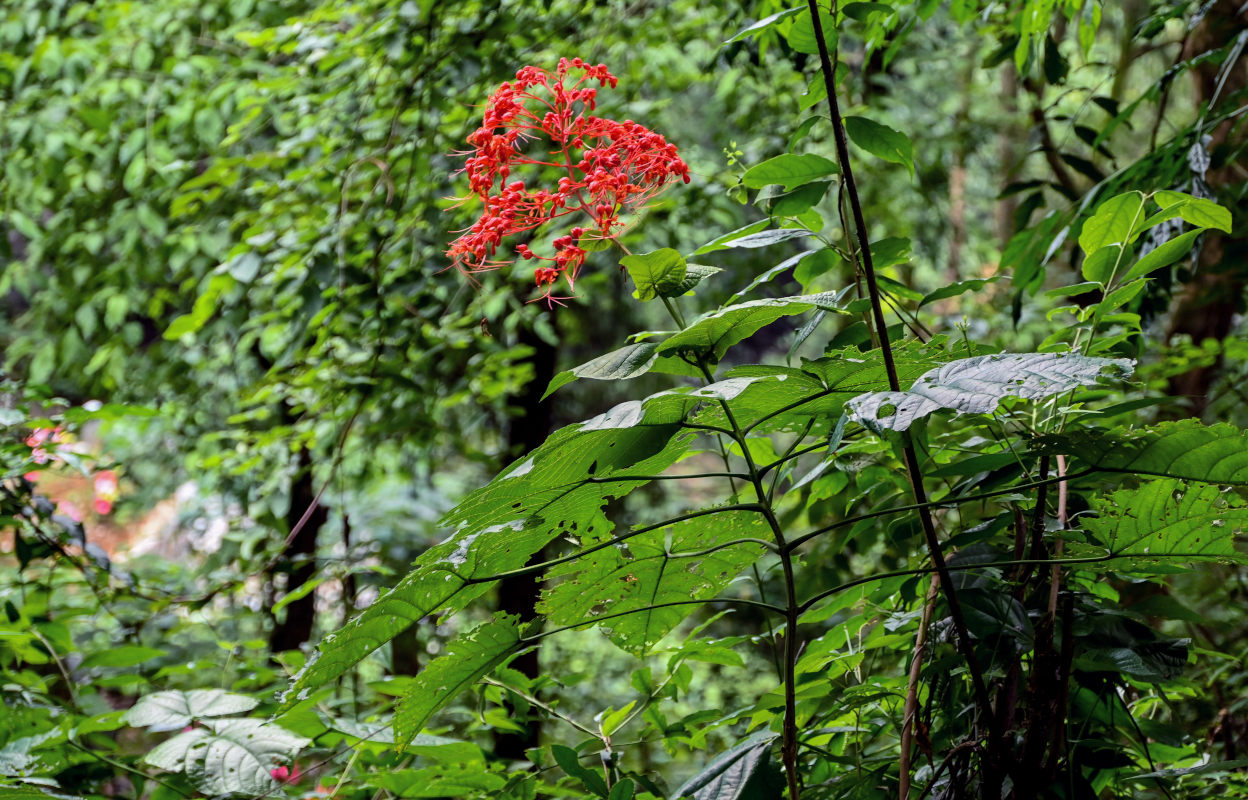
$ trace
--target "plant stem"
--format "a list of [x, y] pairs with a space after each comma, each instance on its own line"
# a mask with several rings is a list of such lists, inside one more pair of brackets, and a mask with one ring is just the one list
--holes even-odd
[[[847, 138], [837, 99], [834, 72], [823, 31], [817, 0], [808, 0], [825, 83], [838, 156], [849, 201], [880, 347], [891, 389], [901, 391], [887, 330], [880, 293], [869, 245], [866, 225], [849, 157]], [[993, 711], [987, 687], [957, 595], [952, 583], [927, 500], [921, 468], [909, 433], [902, 433], [905, 460], [928, 550], [948, 606], [951, 619], [971, 677], [976, 703], [982, 717], [992, 733], [992, 741], [997, 741]]]
[[901, 737], [899, 767], [899, 800], [908, 800], [910, 791], [911, 777], [911, 755], [915, 723], [918, 707], [918, 686], [925, 656], [927, 633], [936, 600], [939, 594], [938, 577], [933, 577], [929, 584], [913, 650], [903, 714]]
[[[798, 621], [800, 610], [796, 595], [796, 584], [792, 554], [771, 503], [770, 497], [763, 484], [763, 476], [749, 449], [747, 440], [727, 401], [721, 400], [720, 404], [730, 425], [733, 439], [740, 447], [757, 499], [757, 504], [771, 528], [781, 562], [786, 592], [785, 613], [786, 627], [784, 639], [783, 680], [785, 700], [782, 740], [782, 755], [788, 786], [790, 800], [799, 800], [800, 784], [797, 766], [798, 746], [796, 712], [796, 666], [798, 655]], [[704, 360], [699, 359], [699, 367], [708, 383], [713, 381], [713, 377]]]

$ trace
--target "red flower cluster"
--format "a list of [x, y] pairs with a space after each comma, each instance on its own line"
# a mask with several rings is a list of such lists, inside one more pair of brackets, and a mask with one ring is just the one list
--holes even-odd
[[[584, 221], [553, 241], [553, 255], [539, 255], [522, 242], [513, 248], [518, 257], [547, 263], [535, 268], [535, 284], [547, 287], [544, 297], [549, 302], [559, 301], [550, 292], [561, 276], [571, 288], [586, 257], [585, 241], [616, 238], [624, 228], [619, 216], [644, 204], [678, 176], [689, 183], [689, 169], [664, 137], [630, 120], [619, 122], [585, 114], [595, 109], [598, 89], [586, 84], [615, 87], [618, 81], [603, 65], [590, 65], [578, 58], [560, 60], [555, 74], [530, 65], [519, 70], [514, 81], [503, 83], [487, 102], [482, 126], [467, 138], [473, 148], [465, 163], [471, 191], [485, 205], [481, 218], [454, 241], [446, 254], [463, 273], [494, 269], [510, 262], [493, 258], [504, 237], [535, 230], [553, 219], [584, 214]], [[527, 188], [524, 180], [511, 180], [513, 168], [526, 164], [563, 171], [554, 191]], [[550, 144], [547, 158], [522, 154], [520, 148], [537, 139]], [[581, 73], [570, 83], [569, 70]]]

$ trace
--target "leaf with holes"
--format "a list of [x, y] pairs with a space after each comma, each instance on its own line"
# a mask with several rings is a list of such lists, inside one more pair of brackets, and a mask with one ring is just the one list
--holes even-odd
[[407, 576], [343, 628], [322, 640], [316, 657], [298, 674], [283, 700], [286, 706], [307, 698], [310, 692], [333, 680], [422, 617], [439, 610], [455, 611], [490, 589], [491, 576], [520, 567], [557, 536], [583, 536], [610, 527], [601, 510], [608, 500], [626, 495], [675, 462], [689, 447], [694, 434], [680, 429], [685, 414], [704, 399], [694, 393], [670, 392], [623, 404], [586, 422], [560, 429], [525, 459], [513, 464], [488, 485], [470, 494], [443, 519], [443, 524], [456, 530], [448, 539], [422, 553]]
[[1131, 431], [1123, 437], [1092, 430], [1038, 437], [1033, 444], [1033, 451], [1038, 455], [1058, 453], [1078, 458], [1075, 468], [1086, 468], [1101, 471], [1162, 477], [1229, 485], [1248, 486], [1248, 432], [1228, 424], [1205, 425], [1197, 420], [1188, 419]]
[[[551, 570], [547, 577], [555, 584], [542, 598], [539, 608], [555, 624], [570, 624], [601, 617], [614, 642], [629, 652], [641, 654], [670, 631], [698, 607], [689, 600], [710, 600], [763, 554], [763, 546], [754, 543], [728, 544], [740, 538], [767, 539], [771, 534], [764, 515], [752, 510], [708, 510], [712, 513], [635, 534]], [[675, 602], [685, 604], [656, 608], [651, 607]]]
[[1094, 384], [1107, 377], [1126, 377], [1134, 365], [1130, 360], [1094, 358], [1071, 354], [1001, 354], [980, 356], [954, 361], [923, 374], [908, 391], [871, 393], [855, 398], [848, 403], [850, 417], [876, 431], [887, 428], [900, 431], [908, 429], [913, 422], [940, 409], [950, 409], [959, 414], [973, 413], [984, 414], [993, 412], [1004, 398], [1013, 397], [1033, 400]]
[[1235, 549], [1235, 537], [1248, 531], [1248, 508], [1240, 498], [1213, 485], [1188, 484], [1176, 479], [1150, 481], [1137, 489], [1121, 490], [1092, 501], [1097, 516], [1083, 519], [1083, 527], [1089, 537], [1087, 542], [1070, 542], [1065, 553], [1074, 558], [1103, 558], [1097, 562], [1074, 565], [1079, 569], [1148, 572], [1159, 566], [1162, 572], [1173, 571], [1191, 562], [1248, 563], [1248, 554]]
[[445, 653], [437, 657], [415, 677], [408, 691], [400, 700], [394, 718], [396, 743], [401, 749], [417, 735], [435, 712], [490, 672], [518, 650], [521, 639], [518, 616], [497, 614], [494, 619], [481, 625], [451, 641]]

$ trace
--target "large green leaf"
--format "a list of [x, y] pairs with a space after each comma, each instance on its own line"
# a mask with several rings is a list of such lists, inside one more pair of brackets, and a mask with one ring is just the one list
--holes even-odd
[[694, 436], [680, 427], [689, 410], [715, 395], [692, 392], [665, 392], [647, 399], [625, 403], [586, 422], [560, 429], [524, 460], [513, 465], [487, 485], [467, 496], [442, 522], [456, 532], [417, 558], [412, 571], [355, 619], [320, 643], [317, 656], [298, 674], [284, 701], [289, 705], [337, 677], [419, 619], [437, 610], [457, 610], [489, 589], [495, 575], [524, 566], [528, 559], [561, 534], [582, 536], [610, 528], [601, 510], [609, 499], [622, 497], [649, 479], [628, 480], [628, 475], [650, 476], [662, 471], [684, 453]]
[[[1177, 216], [1192, 225], [1201, 228], [1214, 228], [1230, 233], [1232, 228], [1232, 216], [1229, 210], [1206, 198], [1199, 198], [1179, 192], [1164, 190], [1156, 193], [1153, 198], [1164, 211], [1155, 216], [1169, 219]], [[1149, 222], [1153, 223], [1154, 219], [1150, 218]]]
[[1144, 196], [1138, 192], [1128, 192], [1108, 199], [1100, 205], [1092, 216], [1085, 221], [1079, 237], [1079, 244], [1085, 254], [1091, 254], [1108, 245], [1128, 242], [1132, 238], [1136, 223], [1143, 215]]
[[815, 180], [838, 173], [837, 165], [826, 157], [815, 154], [784, 154], [767, 160], [748, 169], [742, 177], [743, 184], [749, 188], [757, 189], [769, 185], [781, 185], [787, 191]]
[[[675, 601], [710, 600], [763, 553], [761, 545], [747, 543], [730, 547], [727, 543], [740, 538], [770, 538], [769, 529], [763, 515], [755, 511], [725, 510], [711, 515], [698, 517], [642, 533], [552, 569], [548, 575], [555, 586], [546, 592], [539, 608], [556, 624], [573, 624], [602, 616], [638, 611], [603, 622], [614, 642], [627, 651], [642, 654], [697, 608], [692, 604], [641, 610]], [[724, 544], [723, 550], [704, 551]]]
[[1119, 436], [1093, 431], [1084, 431], [1038, 438], [1035, 443], [1036, 453], [1062, 453], [1077, 458], [1082, 466], [1102, 471], [1176, 478], [1187, 480], [1230, 485], [1248, 485], [1248, 432], [1228, 424], [1206, 426], [1195, 419], [1163, 423]]
[[1226, 563], [1248, 563], [1248, 554], [1237, 550], [1234, 543], [1236, 535], [1248, 532], [1248, 510], [1243, 501], [1213, 485], [1188, 484], [1175, 478], [1151, 481], [1138, 488], [1118, 491], [1092, 501], [1097, 516], [1083, 518], [1082, 526], [1089, 535], [1089, 541], [1068, 543], [1067, 556], [1099, 558], [1103, 561], [1075, 565], [1080, 569], [1148, 571], [1154, 567], [1162, 567], [1161, 571], [1172, 571], [1190, 562], [1211, 561]]
[[685, 260], [678, 251], [669, 248], [664, 248], [650, 253], [627, 255], [619, 263], [626, 268], [636, 287], [635, 297], [642, 301], [650, 301], [661, 295], [666, 295], [677, 289], [683, 284], [687, 269]]
[[1193, 230], [1182, 234], [1161, 244], [1140, 258], [1127, 272], [1122, 279], [1122, 283], [1126, 283], [1172, 264], [1187, 255], [1192, 249], [1195, 238], [1201, 234], [1203, 230]]
[[126, 723], [136, 727], [145, 727], [155, 731], [167, 731], [181, 729], [200, 719], [245, 713], [256, 707], [259, 701], [251, 697], [218, 689], [199, 689], [190, 691], [168, 690], [142, 696], [125, 714]]
[[763, 327], [783, 317], [799, 314], [818, 308], [839, 312], [839, 292], [826, 292], [816, 294], [773, 299], [761, 299], [733, 305], [704, 315], [690, 324], [687, 328], [664, 341], [659, 348], [659, 354], [701, 354], [717, 362], [731, 346], [750, 336]]
[[180, 734], [160, 744], [144, 757], [145, 762], [160, 769], [187, 774], [204, 794], [260, 796], [277, 790], [279, 786], [269, 771], [289, 761], [311, 741], [274, 724], [254, 719], [207, 720], [203, 725]]
[[898, 131], [865, 117], [853, 116], [844, 118], [845, 130], [851, 140], [858, 146], [875, 156], [889, 162], [904, 165], [912, 174], [914, 170], [913, 159], [913, 145], [905, 135]]
[[542, 398], [544, 399], [559, 388], [579, 378], [587, 378], [597, 380], [619, 380], [630, 379], [647, 373], [657, 358], [658, 342], [641, 342], [629, 345], [598, 357], [576, 367], [559, 373], [551, 381]]
[[418, 734], [434, 713], [517, 651], [521, 640], [518, 616], [498, 615], [493, 619], [450, 641], [445, 653], [437, 657], [415, 677], [408, 691], [400, 700], [394, 718], [396, 744], [402, 748]]
[[[752, 382], [742, 391], [727, 402], [738, 424], [761, 432], [800, 431], [812, 422], [811, 434], [827, 433], [840, 416], [847, 401], [863, 393], [887, 390], [889, 385], [886, 371], [879, 351], [862, 351], [850, 347], [814, 360], [804, 360], [800, 369], [763, 365], [748, 365], [734, 368], [725, 373], [726, 380], [749, 378]], [[914, 342], [899, 343], [894, 349], [894, 361], [900, 380], [911, 383], [925, 372], [950, 360], [943, 336], [924, 346]], [[693, 417], [696, 422], [724, 427], [729, 425], [721, 405], [709, 404]]]
[[672, 796], [677, 800], [768, 800], [779, 795], [777, 787], [769, 787], [769, 752], [776, 737], [775, 733], [761, 733], [752, 736], [716, 757], [704, 769], [684, 783]]
[[502, 775], [485, 770], [482, 765], [450, 764], [424, 767], [419, 769], [389, 769], [367, 775], [366, 784], [384, 790], [394, 796], [402, 798], [457, 798], [487, 796], [496, 796], [506, 784], [506, 779]]
[[951, 409], [958, 413], [990, 413], [1007, 397], [1038, 399], [1096, 383], [1108, 374], [1118, 378], [1130, 373], [1134, 362], [1124, 359], [1092, 358], [1074, 354], [1033, 353], [1029, 354], [996, 354], [957, 360], [924, 373], [907, 392], [877, 392], [854, 398], [848, 405], [851, 417], [877, 431], [882, 429], [905, 430], [916, 420], [941, 409]]

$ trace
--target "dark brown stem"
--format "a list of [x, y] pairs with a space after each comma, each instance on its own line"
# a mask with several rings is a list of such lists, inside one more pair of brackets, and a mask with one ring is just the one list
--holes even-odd
[[[851, 209], [857, 239], [882, 355], [891, 390], [899, 392], [901, 388], [891, 347], [888, 338], [881, 297], [869, 245], [866, 224], [849, 157], [847, 138], [837, 99], [833, 66], [826, 46], [817, 0], [808, 0], [825, 83], [838, 156]], [[994, 715], [987, 687], [949, 570], [939, 541], [923, 484], [921, 469], [913, 443], [908, 434], [903, 434], [904, 456], [925, 537], [927, 548], [949, 608], [950, 616], [971, 677], [976, 703], [982, 718], [992, 733], [992, 740], [996, 742]]]

